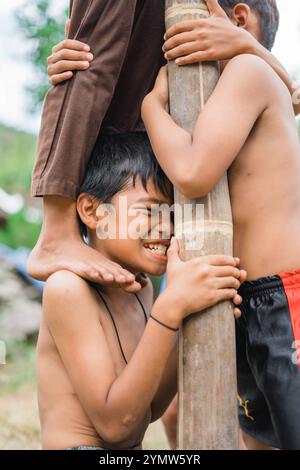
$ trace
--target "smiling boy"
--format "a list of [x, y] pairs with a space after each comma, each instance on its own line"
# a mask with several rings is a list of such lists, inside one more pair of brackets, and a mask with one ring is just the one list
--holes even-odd
[[[160, 205], [172, 205], [173, 187], [158, 166], [146, 134], [138, 133], [102, 136], [95, 149], [77, 200], [77, 209], [86, 243], [113, 262], [117, 262], [131, 273], [144, 272], [154, 275], [162, 275], [167, 269], [168, 281], [165, 292], [153, 303], [153, 290], [150, 280], [140, 294], [127, 293], [121, 288], [91, 284], [69, 271], [60, 271], [52, 275], [46, 283], [43, 302], [43, 315], [38, 342], [37, 357], [38, 398], [42, 431], [43, 449], [139, 449], [149, 423], [161, 417], [177, 391], [177, 330], [186, 316], [226, 299], [232, 299], [237, 305], [242, 301], [237, 291], [246, 274], [237, 268], [239, 261], [229, 256], [208, 256], [185, 263], [179, 259], [179, 248], [175, 239], [170, 243], [173, 223], [152, 217], [152, 209]], [[110, 221], [115, 237], [106, 237], [104, 231], [108, 212], [116, 215]], [[127, 201], [127, 211], [122, 210], [121, 197]], [[135, 233], [130, 233], [133, 226], [139, 227]]]

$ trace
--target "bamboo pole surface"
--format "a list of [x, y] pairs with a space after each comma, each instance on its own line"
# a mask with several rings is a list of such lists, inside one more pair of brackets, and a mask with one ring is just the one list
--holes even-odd
[[[178, 449], [212, 449], [217, 450], [238, 448], [238, 431], [236, 386], [235, 328], [231, 302], [224, 302], [204, 312], [194, 315], [185, 320], [180, 332], [179, 349], [179, 398]], [[181, 257], [185, 260], [206, 254], [232, 254], [233, 248], [232, 215], [226, 174], [218, 184], [208, 197], [192, 201], [185, 198], [175, 188], [175, 203], [181, 206], [182, 210], [175, 212], [175, 234], [180, 239]], [[215, 87], [219, 77], [219, 68], [217, 63], [203, 63], [180, 67], [173, 61], [168, 64], [170, 92], [170, 113], [177, 123], [186, 130], [192, 131], [198, 116]], [[209, 17], [205, 0], [166, 0], [166, 28], [180, 21]], [[182, 212], [186, 204], [192, 204], [192, 212], [183, 219]], [[197, 212], [197, 204], [204, 204], [204, 216]]]

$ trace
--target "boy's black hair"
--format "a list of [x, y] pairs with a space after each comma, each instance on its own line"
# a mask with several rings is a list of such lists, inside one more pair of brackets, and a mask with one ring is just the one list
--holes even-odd
[[[93, 197], [102, 203], [110, 203], [114, 195], [123, 190], [130, 185], [135, 186], [137, 178], [139, 179], [146, 190], [150, 179], [156, 188], [164, 195], [173, 200], [173, 188], [169, 180], [160, 167], [154, 154], [147, 134], [143, 132], [125, 132], [127, 133], [100, 134], [87, 167], [86, 173], [80, 189], [80, 193], [85, 193]], [[86, 235], [86, 230], [81, 222], [81, 229], [83, 234]]]
[[279, 25], [279, 11], [275, 0], [219, 0], [219, 4], [226, 12], [229, 16], [231, 11], [237, 4], [242, 3], [246, 4], [255, 11], [259, 19], [260, 24], [260, 28], [262, 40], [262, 44], [269, 50], [271, 50], [274, 44]]

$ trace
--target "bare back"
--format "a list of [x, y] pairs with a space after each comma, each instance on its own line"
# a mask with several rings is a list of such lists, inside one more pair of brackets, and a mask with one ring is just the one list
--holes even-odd
[[269, 275], [300, 268], [300, 148], [298, 132], [293, 111], [290, 95], [286, 87], [270, 67], [265, 76], [269, 82], [271, 99], [269, 105], [256, 122], [245, 144], [229, 170], [229, 181], [234, 223], [234, 249], [235, 255], [241, 258], [243, 268], [247, 270], [250, 280]]

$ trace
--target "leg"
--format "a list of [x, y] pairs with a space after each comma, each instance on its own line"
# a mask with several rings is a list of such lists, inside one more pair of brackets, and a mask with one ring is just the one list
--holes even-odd
[[76, 204], [74, 200], [68, 198], [57, 196], [46, 196], [44, 199], [44, 222], [38, 242], [32, 252], [27, 265], [28, 273], [33, 277], [41, 280], [45, 280], [53, 273], [58, 270], [65, 269], [69, 270], [90, 281], [104, 283], [113, 285], [118, 284], [126, 290], [130, 292], [135, 292], [141, 289], [141, 285], [135, 280], [135, 276], [119, 266], [103, 257], [101, 254], [84, 243], [81, 237], [77, 217]]
[[177, 440], [177, 413], [178, 401], [178, 397], [177, 394], [162, 417], [162, 420], [168, 440], [171, 450], [176, 450]]

